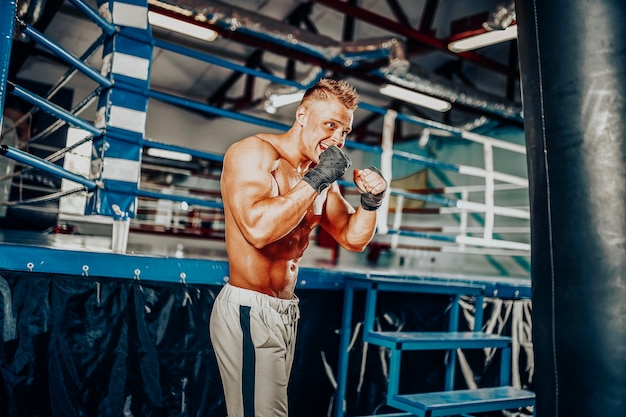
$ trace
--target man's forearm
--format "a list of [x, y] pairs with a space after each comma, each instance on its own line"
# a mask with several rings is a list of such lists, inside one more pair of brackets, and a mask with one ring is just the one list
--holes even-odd
[[366, 210], [362, 207], [358, 207], [355, 213], [351, 215], [345, 231], [346, 249], [354, 251], [363, 251], [373, 237], [376, 229], [377, 213], [376, 211], [370, 211]]
[[261, 248], [282, 238], [295, 228], [302, 220], [308, 209], [312, 204], [318, 193], [307, 184], [302, 181], [286, 194], [273, 197], [266, 199], [255, 204], [246, 215], [245, 233], [249, 242], [257, 248]]

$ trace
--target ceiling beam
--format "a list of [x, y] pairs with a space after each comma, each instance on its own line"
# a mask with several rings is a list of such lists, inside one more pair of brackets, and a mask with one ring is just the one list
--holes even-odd
[[518, 72], [513, 70], [507, 65], [487, 58], [481, 55], [472, 52], [454, 53], [447, 48], [447, 42], [408, 26], [405, 26], [398, 22], [381, 15], [371, 12], [366, 9], [352, 5], [344, 1], [332, 0], [313, 0], [317, 3], [325, 6], [373, 25], [404, 36], [408, 39], [421, 43], [451, 55], [457, 56], [494, 71], [519, 78]]
[[411, 27], [410, 22], [406, 14], [399, 3], [395, 0], [386, 0], [387, 3], [393, 14], [400, 24]]
[[438, 7], [439, 1], [437, 0], [427, 0], [421, 17], [419, 31], [426, 33], [433, 33], [434, 31], [432, 28], [434, 21], [434, 17], [436, 13]]

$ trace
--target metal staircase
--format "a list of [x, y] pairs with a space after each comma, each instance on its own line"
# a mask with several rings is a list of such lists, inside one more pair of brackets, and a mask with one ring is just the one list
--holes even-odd
[[[346, 381], [348, 356], [347, 346], [349, 341], [355, 290], [366, 291], [363, 341], [389, 349], [389, 378], [387, 388], [387, 404], [402, 413], [387, 414], [386, 417], [418, 416], [422, 417], [451, 416], [520, 408], [534, 405], [535, 397], [534, 392], [510, 386], [511, 354], [511, 337], [495, 335], [482, 331], [483, 312], [482, 308], [487, 286], [478, 284], [450, 282], [443, 283], [387, 278], [356, 279], [347, 278], [346, 282], [340, 351], [335, 417], [343, 417], [345, 412]], [[450, 310], [448, 331], [424, 332], [402, 332], [374, 331], [378, 292], [390, 292], [444, 294], [454, 297]], [[445, 366], [445, 385], [443, 391], [409, 394], [399, 394], [402, 352], [418, 350], [444, 350], [448, 352], [448, 360]], [[474, 389], [455, 390], [455, 375], [458, 349], [479, 349], [494, 348], [501, 349], [498, 386]], [[476, 307], [474, 331], [458, 331], [459, 299], [462, 295], [476, 297]]]

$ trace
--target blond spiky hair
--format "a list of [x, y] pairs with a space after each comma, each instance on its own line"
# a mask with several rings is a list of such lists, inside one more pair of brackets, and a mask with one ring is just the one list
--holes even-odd
[[357, 108], [360, 101], [360, 98], [354, 86], [343, 80], [339, 80], [324, 78], [319, 80], [316, 84], [308, 89], [305, 93], [302, 100], [303, 105], [310, 100], [325, 100], [329, 98], [329, 95], [335, 96], [349, 110], [353, 111]]

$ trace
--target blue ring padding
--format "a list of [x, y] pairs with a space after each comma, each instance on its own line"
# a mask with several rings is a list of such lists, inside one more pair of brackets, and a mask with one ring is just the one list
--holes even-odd
[[[106, 89], [106, 104], [105, 108], [110, 111], [111, 107], [116, 107], [133, 110], [146, 114], [148, 107], [148, 98], [146, 94], [147, 89], [139, 89], [131, 87], [140, 84], [148, 85], [135, 79], [131, 79], [127, 77], [122, 76], [117, 78], [114, 88]], [[145, 130], [145, 124], [142, 129]]]
[[[148, 30], [124, 26], [120, 26], [118, 34], [108, 39], [109, 42], [105, 42], [105, 51], [112, 52], [120, 52], [130, 56], [143, 59], [149, 62], [150, 67], [152, 65], [153, 47], [153, 38]], [[150, 80], [139, 79], [138, 81], [146, 83]]]

